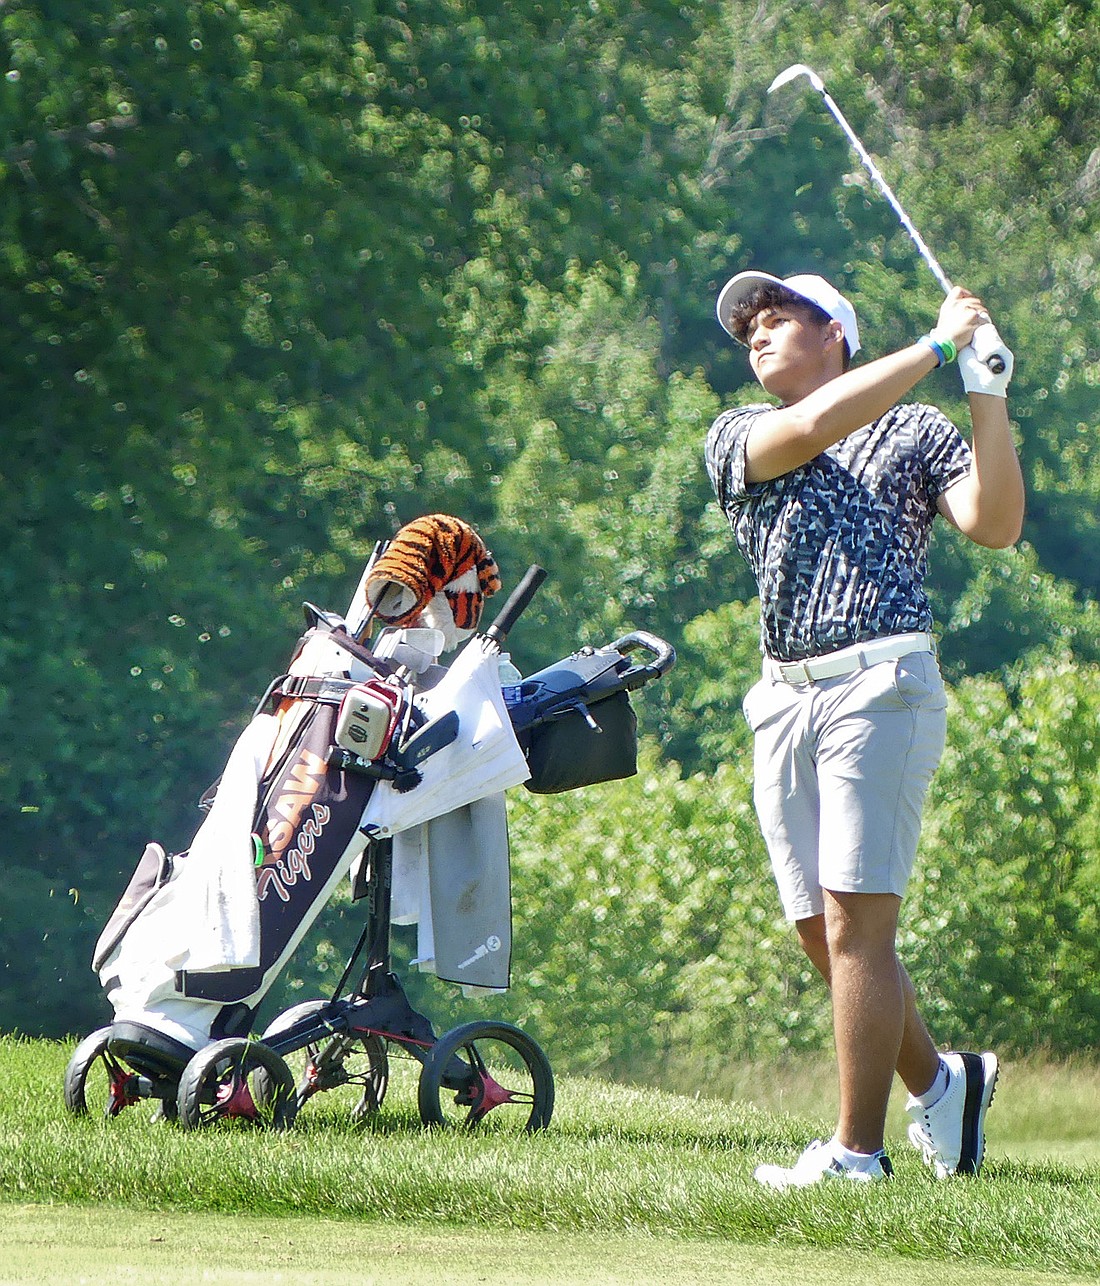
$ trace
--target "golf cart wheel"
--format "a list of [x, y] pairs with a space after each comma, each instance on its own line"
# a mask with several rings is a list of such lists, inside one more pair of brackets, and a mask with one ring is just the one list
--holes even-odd
[[[214, 1043], [199, 1051], [186, 1066], [180, 1078], [177, 1105], [179, 1125], [187, 1129], [196, 1129], [223, 1121], [282, 1130], [293, 1124], [297, 1108], [293, 1075], [285, 1061], [275, 1052], [259, 1041], [231, 1037]], [[261, 1077], [265, 1080], [261, 1088], [257, 1083]]]
[[[301, 1108], [307, 1100], [322, 1091], [337, 1091], [340, 1101], [346, 1102], [353, 1121], [377, 1113], [385, 1097], [389, 1081], [389, 1064], [385, 1039], [374, 1033], [334, 1033], [283, 1055], [295, 1078], [297, 1109]], [[315, 1017], [332, 1003], [323, 999], [300, 1002], [277, 1016], [265, 1030], [261, 1039], [267, 1041], [279, 1036], [301, 1020]], [[261, 1096], [269, 1093], [269, 1083], [265, 1072], [257, 1077]]]
[[126, 1107], [138, 1101], [137, 1095], [130, 1088], [134, 1078], [107, 1050], [112, 1028], [108, 1026], [94, 1031], [79, 1044], [71, 1057], [64, 1076], [64, 1100], [66, 1108], [75, 1116], [95, 1114], [109, 1118], [117, 1116]]
[[548, 1059], [537, 1042], [516, 1027], [500, 1022], [475, 1021], [446, 1032], [433, 1046], [421, 1072], [418, 1090], [418, 1107], [425, 1125], [474, 1128], [505, 1133], [533, 1132], [547, 1127], [552, 1114], [554, 1099], [554, 1077]]

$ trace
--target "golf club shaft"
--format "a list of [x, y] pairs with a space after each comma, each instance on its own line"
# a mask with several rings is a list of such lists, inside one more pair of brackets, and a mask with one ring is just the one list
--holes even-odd
[[821, 95], [826, 106], [841, 127], [880, 192], [887, 200], [916, 247], [921, 257], [932, 272], [946, 294], [952, 290], [953, 284], [899, 202], [896, 196], [836, 103], [826, 89], [822, 88]]
[[[806, 75], [813, 87], [820, 93], [826, 107], [842, 129], [875, 185], [894, 211], [924, 262], [932, 272], [947, 295], [953, 288], [951, 281], [905, 211], [870, 155], [819, 77], [808, 68], [800, 65], [776, 77], [768, 93], [798, 75]], [[1006, 364], [1002, 340], [992, 322], [986, 322], [977, 328], [971, 342], [978, 357], [995, 374], [1003, 371]]]

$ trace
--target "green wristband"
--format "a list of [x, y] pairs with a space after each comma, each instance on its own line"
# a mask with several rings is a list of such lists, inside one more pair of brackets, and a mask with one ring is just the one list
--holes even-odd
[[942, 366], [953, 361], [957, 358], [957, 347], [949, 337], [934, 331], [920, 337], [917, 342], [925, 344], [930, 347], [937, 356], [938, 366]]
[[934, 339], [944, 352], [945, 362], [949, 363], [957, 359], [957, 348], [953, 340], [948, 337], [937, 332], [932, 332]]

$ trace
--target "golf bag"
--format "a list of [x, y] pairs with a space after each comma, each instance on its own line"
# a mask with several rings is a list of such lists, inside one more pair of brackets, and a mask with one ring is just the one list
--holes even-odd
[[[118, 1021], [148, 1025], [195, 1049], [212, 1038], [248, 1031], [254, 1010], [339, 883], [374, 836], [394, 834], [428, 822], [433, 811], [457, 812], [526, 778], [526, 761], [510, 727], [496, 675], [499, 658], [477, 639], [430, 690], [420, 692], [406, 670], [358, 646], [335, 619], [309, 607], [310, 626], [287, 674], [276, 679], [234, 748], [219, 783], [208, 795], [209, 812], [186, 852], [170, 856], [157, 844], [149, 844], [96, 947], [93, 963]], [[494, 971], [467, 969], [461, 982], [497, 989], [502, 985], [497, 956]], [[464, 709], [469, 727], [482, 732], [476, 752], [454, 725], [454, 708]], [[429, 757], [444, 752], [454, 779], [440, 783]], [[486, 863], [508, 861], [498, 848]]]
[[[66, 1071], [65, 1102], [74, 1113], [87, 1111], [89, 1079], [102, 1072], [108, 1080], [107, 1115], [151, 1097], [189, 1128], [226, 1115], [258, 1119], [266, 1104], [284, 1127], [310, 1094], [348, 1081], [345, 1062], [358, 1047], [369, 1053], [362, 1108], [376, 1110], [384, 1092], [385, 1046], [399, 1046], [422, 1066], [419, 1107], [424, 1121], [437, 1123], [447, 1094], [475, 1120], [508, 1104], [518, 1108], [523, 1128], [543, 1128], [552, 1109], [552, 1074], [536, 1041], [504, 1023], [474, 1022], [438, 1040], [429, 1021], [412, 1009], [389, 965], [390, 923], [418, 924], [417, 965], [469, 990], [503, 990], [511, 984], [511, 897], [505, 790], [528, 780], [533, 791], [560, 791], [635, 772], [635, 724], [627, 693], [672, 666], [675, 652], [659, 639], [636, 632], [603, 649], [587, 648], [523, 681], [503, 665], [501, 645], [546, 572], [532, 567], [489, 629], [475, 633], [482, 600], [499, 584], [492, 556], [461, 521], [435, 514], [401, 529], [392, 551], [369, 563], [345, 619], [306, 604], [306, 628], [286, 672], [275, 679], [235, 744], [219, 780], [203, 799], [206, 815], [186, 852], [172, 855], [150, 842], [97, 944], [93, 960], [115, 1020], [81, 1041]], [[297, 1006], [271, 1023], [259, 1042], [251, 1036], [257, 1008], [342, 878], [351, 877], [354, 896], [368, 899], [367, 925], [332, 999]], [[503, 1092], [487, 1073], [474, 1042], [501, 1043], [519, 1057], [538, 1092]], [[296, 1095], [284, 1055], [323, 1048]], [[375, 614], [389, 624], [370, 646], [362, 640]], [[349, 995], [340, 995], [365, 949], [366, 962]], [[450, 666], [437, 661], [445, 646], [463, 644]], [[639, 666], [626, 655], [639, 647], [654, 659]]]

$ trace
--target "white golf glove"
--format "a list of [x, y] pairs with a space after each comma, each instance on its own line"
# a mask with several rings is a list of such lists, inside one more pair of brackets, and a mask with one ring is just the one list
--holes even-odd
[[[965, 391], [969, 393], [980, 393], [1005, 398], [1014, 367], [1014, 356], [997, 333], [991, 323], [985, 323], [977, 329], [971, 342], [958, 350], [958, 362]], [[994, 353], [998, 354], [1004, 362], [1004, 369], [998, 373], [994, 373], [987, 364], [989, 356]]]

